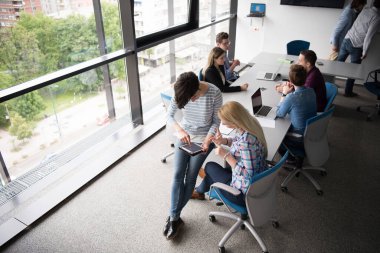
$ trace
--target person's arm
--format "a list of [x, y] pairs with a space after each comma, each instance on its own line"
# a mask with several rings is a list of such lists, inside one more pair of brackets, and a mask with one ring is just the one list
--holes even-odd
[[[291, 96], [294, 94], [289, 94], [288, 96], [288, 90], [283, 89], [283, 94], [281, 98], [277, 108], [276, 115], [278, 118], [282, 118], [286, 116], [289, 111], [290, 111], [292, 103], [291, 102]], [[284, 87], [286, 87], [285, 85]]]
[[173, 126], [173, 127], [177, 133], [179, 139], [183, 142], [190, 143], [190, 137], [188, 133], [179, 125], [174, 116], [177, 110], [179, 110], [175, 101], [174, 96], [172, 98], [168, 109], [167, 118], [167, 123]]
[[340, 38], [346, 35], [342, 33], [348, 28], [345, 27], [352, 25], [353, 21], [353, 16], [351, 12], [352, 11], [350, 7], [348, 7], [344, 9], [340, 17], [333, 34], [331, 39], [332, 49], [333, 51], [338, 52], [339, 50], [339, 46]]
[[378, 16], [372, 21], [374, 22], [371, 22], [365, 37], [363, 45], [363, 49], [362, 56], [361, 58], [363, 59], [366, 57], [368, 48], [371, 42], [372, 38], [377, 31], [378, 27], [379, 29], [380, 21], [380, 17]]
[[212, 111], [213, 109], [212, 122], [212, 123], [208, 133], [202, 145], [205, 150], [207, 150], [210, 144], [218, 129], [220, 124], [220, 120], [218, 116], [218, 112], [221, 107], [223, 103], [222, 93], [218, 90], [217, 89], [214, 99], [213, 106]]
[[223, 81], [216, 67], [209, 67], [205, 72], [205, 81], [209, 82], [213, 84], [219, 88], [222, 92], [236, 92], [241, 91], [241, 87], [239, 86], [228, 86], [223, 83]]

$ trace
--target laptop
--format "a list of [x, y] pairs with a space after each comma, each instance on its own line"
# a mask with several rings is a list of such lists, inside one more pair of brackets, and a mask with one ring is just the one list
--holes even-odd
[[267, 106], [262, 104], [262, 99], [261, 90], [260, 88], [256, 90], [256, 91], [251, 97], [253, 112], [256, 117], [263, 117], [269, 119], [273, 119], [273, 121], [276, 117], [276, 109], [275, 107]]
[[246, 16], [249, 17], [263, 17], [265, 16], [266, 4], [260, 3], [251, 3], [250, 8], [250, 13]]
[[278, 75], [278, 73], [271, 72], [259, 71], [258, 72], [256, 76], [256, 79], [259, 80], [261, 80], [274, 81]]

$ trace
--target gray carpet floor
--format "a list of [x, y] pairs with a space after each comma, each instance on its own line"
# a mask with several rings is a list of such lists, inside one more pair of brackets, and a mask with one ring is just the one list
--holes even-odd
[[[214, 224], [208, 221], [208, 212], [212, 210], [225, 210], [224, 206], [218, 207], [211, 201], [191, 200], [185, 208], [182, 215], [185, 225], [180, 235], [173, 241], [167, 241], [162, 234], [162, 228], [168, 212], [172, 171], [172, 156], [165, 165], [160, 162], [161, 156], [172, 149], [163, 130], [116, 165], [91, 182], [85, 188], [57, 207], [27, 231], [0, 249], [4, 252], [188, 252], [217, 252], [219, 241], [233, 223], [229, 220], [220, 218]], [[380, 170], [379, 148], [380, 140], [380, 116], [375, 116], [373, 122], [367, 122], [365, 114], [356, 111], [356, 106], [362, 104], [374, 104], [375, 100], [362, 86], [354, 88], [361, 95], [356, 98], [346, 98], [342, 96], [343, 88], [339, 88], [339, 94], [335, 101], [336, 109], [329, 126], [329, 139], [331, 155], [326, 165], [328, 175], [324, 178], [317, 173], [313, 173], [324, 190], [324, 196], [317, 196], [314, 187], [302, 176], [294, 179], [289, 185], [289, 191], [286, 195], [278, 189], [278, 208], [280, 227], [276, 230], [269, 224], [256, 229], [271, 252], [379, 252], [380, 212], [379, 194]], [[261, 252], [257, 243], [247, 230], [241, 230], [232, 237], [225, 246], [228, 252]], [[284, 179], [287, 173], [284, 169], [280, 174], [280, 180]]]

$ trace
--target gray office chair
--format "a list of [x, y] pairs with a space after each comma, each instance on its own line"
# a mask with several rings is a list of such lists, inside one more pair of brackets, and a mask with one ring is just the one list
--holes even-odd
[[[302, 173], [314, 186], [318, 195], [323, 195], [323, 191], [318, 182], [305, 170], [315, 170], [320, 171], [321, 175], [326, 175], [326, 169], [322, 167], [327, 161], [330, 155], [327, 137], [327, 130], [329, 121], [335, 108], [334, 106], [327, 111], [317, 115], [307, 120], [305, 132], [303, 138], [304, 148], [300, 149], [289, 147], [287, 147], [288, 151], [296, 158], [296, 165], [292, 166], [286, 165], [286, 167], [292, 169], [281, 185], [282, 192], [288, 192], [287, 184], [295, 177]], [[308, 164], [304, 164], [304, 158], [307, 158]], [[292, 137], [297, 138], [297, 135]], [[302, 136], [298, 137], [302, 139]]]
[[[166, 124], [166, 128], [165, 130], [168, 137], [171, 143], [171, 147], [174, 147], [174, 143], [176, 140], [176, 136], [174, 135], [175, 131], [169, 124]], [[171, 96], [166, 94], [166, 93], [161, 92], [160, 95], [166, 112], [168, 109], [172, 98]], [[164, 163], [166, 163], [166, 159], [172, 155], [174, 154], [174, 150], [166, 154], [161, 158], [161, 162]], [[179, 122], [182, 117], [182, 113], [179, 109], [175, 115], [175, 119]]]
[[366, 81], [364, 84], [367, 90], [376, 95], [377, 99], [377, 103], [372, 105], [367, 105], [359, 106], [357, 107], [357, 111], [362, 111], [363, 108], [373, 109], [372, 110], [371, 112], [367, 114], [367, 119], [366, 117], [367, 122], [372, 120], [372, 116], [376, 113], [380, 116], [380, 80], [378, 80], [378, 75], [380, 75], [380, 68], [369, 72]]
[[219, 216], [231, 219], [235, 221], [234, 225], [230, 228], [218, 244], [219, 252], [224, 253], [225, 249], [224, 245], [228, 240], [239, 228], [244, 229], [246, 226], [259, 244], [263, 252], [268, 252], [267, 248], [263, 241], [257, 233], [255, 228], [263, 225], [269, 221], [272, 221], [272, 226], [276, 228], [280, 225], [279, 224], [276, 218], [276, 210], [277, 198], [276, 189], [278, 186], [277, 180], [279, 170], [285, 162], [288, 156], [288, 152], [287, 151], [277, 164], [265, 171], [254, 176], [253, 181], [249, 188], [245, 197], [245, 206], [241, 206], [231, 202], [223, 196], [223, 190], [235, 195], [239, 195], [240, 191], [228, 185], [221, 183], [214, 183], [211, 187], [209, 193], [210, 199], [217, 199], [218, 201], [222, 201], [230, 213], [225, 212], [213, 211], [209, 213], [209, 220], [214, 223], [216, 220], [215, 216]]

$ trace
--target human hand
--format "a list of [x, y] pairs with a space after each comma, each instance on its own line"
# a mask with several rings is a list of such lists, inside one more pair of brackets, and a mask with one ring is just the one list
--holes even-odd
[[361, 57], [362, 60], [366, 58], [366, 54], [363, 54]]
[[220, 156], [223, 157], [227, 154], [228, 151], [226, 150], [221, 146], [217, 146], [215, 149], [215, 154]]
[[248, 88], [248, 83], [245, 83], [240, 86], [242, 91], [246, 91]]
[[283, 85], [284, 84], [280, 83], [275, 86], [275, 90], [280, 93], [282, 93], [283, 89]]
[[215, 145], [219, 146], [223, 143], [223, 139], [222, 135], [219, 130], [218, 128], [216, 131], [216, 133], [214, 137], [212, 137], [212, 141], [213, 141]]
[[186, 143], [190, 144], [191, 140], [190, 142], [190, 136], [185, 130], [181, 129], [182, 130], [178, 131], [178, 136], [180, 140], [184, 143]]
[[337, 52], [339, 51], [339, 48], [337, 46], [333, 45], [332, 47], [332, 51]]
[[283, 86], [282, 93], [284, 94], [288, 94], [294, 90], [294, 88], [293, 84], [292, 84], [289, 82], [287, 82], [287, 84]]

